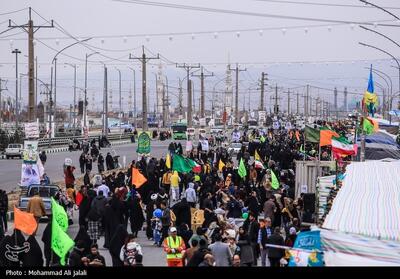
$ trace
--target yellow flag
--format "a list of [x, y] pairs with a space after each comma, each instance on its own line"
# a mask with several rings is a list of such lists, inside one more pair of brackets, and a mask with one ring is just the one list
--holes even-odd
[[222, 161], [220, 158], [218, 167], [219, 171], [222, 171], [223, 167], [225, 167], [225, 165]]
[[260, 157], [256, 149], [255, 152], [254, 159], [257, 161], [261, 161]]
[[168, 169], [171, 169], [171, 160], [169, 152], [166, 156], [166, 160], [165, 164]]

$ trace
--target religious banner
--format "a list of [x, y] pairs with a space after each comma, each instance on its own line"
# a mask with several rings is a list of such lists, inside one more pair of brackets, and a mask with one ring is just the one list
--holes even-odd
[[138, 138], [138, 145], [137, 150], [136, 150], [138, 154], [149, 154], [151, 151], [151, 140], [147, 132], [141, 132]]
[[21, 169], [21, 186], [27, 186], [25, 187], [35, 184], [40, 184], [40, 173], [37, 164], [27, 164], [23, 163]]
[[36, 164], [38, 157], [38, 141], [31, 141], [25, 140], [24, 143], [23, 159], [23, 163], [28, 164]]
[[232, 134], [232, 142], [239, 142], [240, 138], [240, 132], [238, 131], [233, 131]]

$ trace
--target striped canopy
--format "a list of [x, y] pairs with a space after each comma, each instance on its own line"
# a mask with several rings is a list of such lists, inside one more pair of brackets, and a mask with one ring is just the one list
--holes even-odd
[[343, 186], [339, 191], [333, 203], [331, 210], [327, 216], [323, 225], [323, 228], [342, 232], [358, 234], [381, 239], [400, 241], [400, 171], [400, 161], [391, 162], [377, 161], [369, 161], [365, 162], [354, 162], [347, 167], [346, 176], [343, 181]]

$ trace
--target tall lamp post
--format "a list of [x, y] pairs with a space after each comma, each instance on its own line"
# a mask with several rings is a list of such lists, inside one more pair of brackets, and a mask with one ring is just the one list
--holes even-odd
[[133, 71], [133, 80], [134, 86], [133, 84], [134, 90], [134, 111], [133, 109], [134, 117], [134, 123], [135, 129], [137, 128], [137, 124], [136, 121], [137, 117], [136, 104], [136, 72], [134, 68], [130, 67], [128, 67], [129, 69]]
[[[65, 47], [56, 53], [52, 60], [51, 75], [51, 95], [53, 92], [53, 63], [54, 65], [54, 120], [56, 123], [56, 110], [57, 84], [56, 86], [57, 78], [57, 56], [67, 49], [71, 47], [80, 43], [88, 41], [92, 39], [93, 38], [88, 38], [86, 39], [77, 41]], [[51, 120], [52, 115], [50, 113], [50, 122], [49, 129], [51, 130], [50, 137], [51, 138], [54, 132], [52, 128], [51, 122], [52, 118]], [[53, 104], [50, 105], [53, 106]]]
[[119, 130], [121, 135], [121, 119], [123, 114], [122, 109], [122, 103], [121, 86], [121, 71], [117, 68], [115, 69], [118, 71], [119, 77]]
[[16, 98], [15, 116], [16, 126], [16, 131], [18, 131], [19, 125], [18, 105], [18, 70], [18, 54], [21, 54], [21, 51], [17, 49], [16, 49], [12, 51], [13, 55], [14, 53], [16, 57], [16, 67], [15, 65], [16, 71], [16, 82], [15, 86]]
[[[77, 72], [77, 65], [75, 64], [65, 63], [65, 65], [67, 65], [71, 66], [74, 70], [74, 84], [73, 89], [74, 87], [73, 94], [73, 127], [75, 130], [76, 126], [76, 90]], [[74, 132], [75, 134], [75, 131]]]
[[83, 115], [84, 119], [83, 120], [83, 132], [84, 134], [87, 130], [87, 66], [88, 58], [93, 55], [100, 53], [98, 52], [93, 52], [93, 53], [85, 55], [85, 82], [84, 93], [83, 110], [84, 108]]

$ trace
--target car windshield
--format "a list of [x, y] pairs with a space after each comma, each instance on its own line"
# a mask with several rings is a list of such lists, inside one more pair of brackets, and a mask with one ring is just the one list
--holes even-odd
[[187, 127], [182, 125], [178, 125], [176, 126], [172, 126], [172, 128], [173, 132], [178, 133], [186, 132], [187, 128]]
[[231, 148], [241, 148], [242, 144], [240, 143], [233, 143], [232, 145], [231, 143]]
[[16, 144], [11, 144], [10, 143], [9, 148], [20, 148], [20, 145]]
[[39, 186], [35, 187], [31, 187], [30, 190], [29, 195], [30, 197], [34, 196], [39, 190], [39, 196], [43, 198], [47, 198], [55, 196], [56, 192], [57, 194], [58, 188], [56, 187], [48, 187]]

